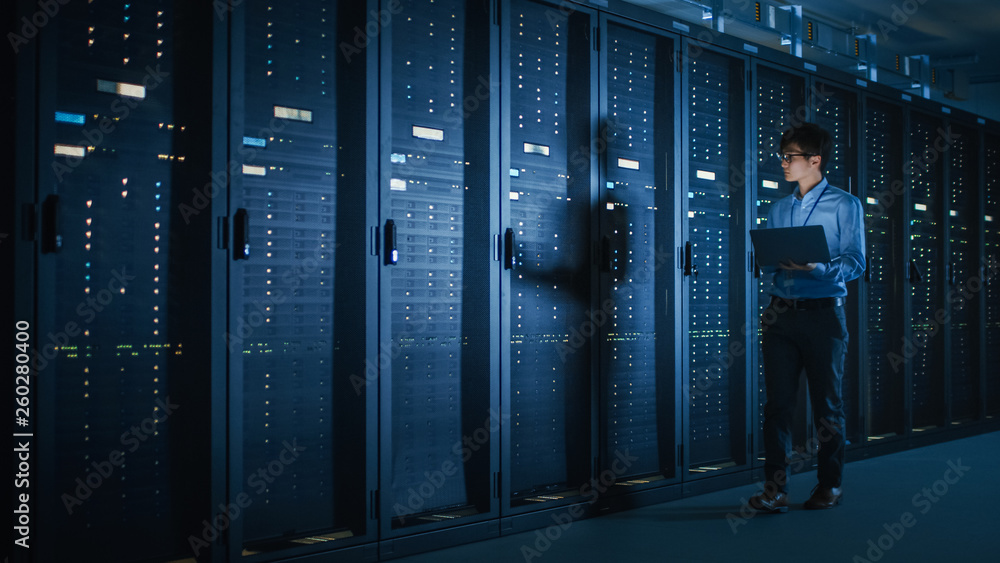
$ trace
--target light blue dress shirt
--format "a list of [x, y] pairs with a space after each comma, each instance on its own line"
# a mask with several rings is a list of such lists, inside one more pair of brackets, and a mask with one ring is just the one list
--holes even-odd
[[824, 178], [802, 198], [800, 194], [797, 184], [792, 194], [774, 203], [768, 212], [767, 227], [772, 228], [811, 225], [823, 225], [831, 258], [830, 262], [817, 264], [816, 270], [801, 271], [767, 268], [762, 271], [771, 277], [768, 291], [771, 295], [791, 299], [805, 299], [847, 296], [846, 283], [859, 277], [865, 270], [865, 239], [863, 210], [860, 200], [846, 191], [832, 186]]

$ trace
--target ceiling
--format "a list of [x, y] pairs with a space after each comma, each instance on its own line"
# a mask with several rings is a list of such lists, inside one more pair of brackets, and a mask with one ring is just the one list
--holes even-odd
[[883, 52], [905, 55], [930, 55], [932, 67], [939, 69], [959, 69], [968, 76], [970, 84], [1000, 82], [1000, 0], [861, 0], [798, 0], [804, 12], [810, 13], [846, 28], [854, 27], [861, 33], [873, 33], [876, 37], [881, 60], [886, 60]]
[[[937, 81], [931, 88], [931, 98], [1000, 121], [1000, 0], [766, 0], [770, 5], [801, 5], [804, 18], [812, 18], [854, 35], [872, 34], [876, 40], [878, 75], [876, 81], [905, 90], [911, 81], [905, 74], [895, 72], [896, 56], [928, 55]], [[708, 22], [699, 22], [701, 11], [697, 6], [709, 6], [721, 2], [724, 8], [735, 12], [752, 13], [753, 0], [625, 0], [631, 3], [695, 22], [712, 25]], [[847, 71], [856, 70], [857, 59], [834, 56], [806, 45], [803, 49], [803, 58]], [[725, 30], [764, 45], [787, 50], [777, 44], [779, 38], [772, 33], [750, 27], [733, 26]], [[911, 93], [919, 94], [919, 89], [909, 89]]]

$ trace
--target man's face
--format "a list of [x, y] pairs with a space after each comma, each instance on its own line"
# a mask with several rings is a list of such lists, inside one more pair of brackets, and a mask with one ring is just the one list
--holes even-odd
[[[813, 156], [794, 156], [788, 161], [782, 160], [781, 164], [784, 172], [785, 180], [791, 182], [798, 182], [802, 179], [813, 175], [817, 172], [821, 158], [815, 155]], [[797, 143], [789, 143], [783, 150], [784, 155], [801, 155], [803, 152]]]

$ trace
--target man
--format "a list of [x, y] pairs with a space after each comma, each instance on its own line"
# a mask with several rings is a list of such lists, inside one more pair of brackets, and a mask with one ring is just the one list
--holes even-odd
[[846, 283], [860, 276], [865, 267], [865, 244], [863, 212], [860, 200], [846, 191], [829, 185], [823, 174], [833, 148], [830, 134], [815, 124], [808, 123], [784, 132], [780, 143], [782, 166], [786, 181], [798, 183], [793, 193], [775, 203], [768, 212], [768, 228], [813, 225], [823, 225], [832, 261], [825, 263], [785, 263], [764, 273], [773, 274], [769, 291], [772, 297], [767, 318], [774, 322], [764, 326], [762, 347], [767, 399], [763, 432], [765, 453], [765, 489], [750, 499], [750, 505], [762, 512], [787, 512], [789, 505], [787, 486], [788, 454], [791, 450], [791, 430], [800, 374], [804, 367], [820, 445], [817, 462], [818, 484], [805, 504], [806, 509], [832, 508], [842, 500], [841, 482], [844, 459], [844, 414], [841, 391], [848, 337], [844, 309], [847, 292]]

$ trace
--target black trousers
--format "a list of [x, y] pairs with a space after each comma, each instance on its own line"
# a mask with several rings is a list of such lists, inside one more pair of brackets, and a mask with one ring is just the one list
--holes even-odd
[[841, 483], [845, 448], [844, 430], [845, 420], [841, 390], [845, 359], [849, 339], [843, 305], [809, 310], [797, 310], [780, 301], [773, 301], [762, 317], [762, 347], [767, 399], [763, 432], [765, 455], [765, 480], [774, 490], [787, 492], [789, 456], [792, 452], [792, 426], [801, 371], [805, 370], [819, 444], [817, 460], [819, 485], [825, 487], [839, 487]]

